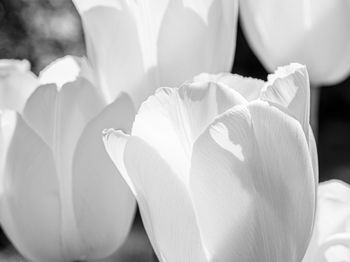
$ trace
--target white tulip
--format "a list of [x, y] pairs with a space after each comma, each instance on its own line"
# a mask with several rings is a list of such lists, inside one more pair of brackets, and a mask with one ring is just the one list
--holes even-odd
[[176, 86], [202, 72], [216, 73], [231, 70], [235, 47], [237, 17], [238, 9], [238, 0], [145, 0], [139, 1], [117, 0], [73, 0], [82, 18], [87, 48], [88, 57], [92, 64], [106, 96], [112, 99], [122, 91], [127, 92], [132, 98], [136, 106], [138, 106], [160, 86]]
[[277, 66], [292, 62], [296, 62], [306, 64], [310, 75], [310, 79], [313, 85], [328, 84], [333, 84], [339, 82], [348, 76], [350, 72], [350, 2], [346, 0], [256, 0], [242, 0], [240, 3], [240, 14], [248, 41], [262, 63], [268, 70], [272, 70]]
[[320, 184], [318, 190], [318, 207], [317, 216], [313, 236], [303, 262], [346, 262], [350, 261], [350, 186], [342, 181], [332, 180]]
[[[81, 67], [87, 66], [84, 60], [67, 57], [54, 62], [41, 73], [39, 79], [40, 85], [28, 99], [21, 115], [13, 111], [2, 110], [0, 116], [0, 186], [0, 219], [3, 229], [17, 249], [28, 259], [36, 262], [77, 261], [106, 257], [114, 252], [123, 242], [127, 235], [132, 222], [135, 208], [135, 201], [133, 195], [113, 164], [104, 149], [100, 133], [106, 125], [118, 126], [126, 131], [130, 130], [134, 115], [134, 108], [130, 99], [125, 95], [121, 95], [112, 103], [108, 105], [96, 87], [85, 77]], [[26, 88], [24, 81], [17, 89]]]
[[318, 175], [315, 142], [309, 124], [309, 79], [305, 67], [297, 64], [278, 69], [268, 82], [229, 74], [213, 75], [200, 75], [191, 83], [187, 83], [179, 88], [161, 88], [142, 105], [133, 124], [131, 136], [115, 130], [105, 131], [104, 140], [106, 149], [136, 197], [145, 227], [156, 254], [162, 262], [245, 261], [274, 262], [300, 262], [304, 255], [311, 236], [315, 210], [315, 187]]

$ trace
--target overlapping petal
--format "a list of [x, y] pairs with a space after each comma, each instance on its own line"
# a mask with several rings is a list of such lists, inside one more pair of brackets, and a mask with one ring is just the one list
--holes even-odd
[[227, 73], [213, 74], [202, 73], [202, 74], [196, 76], [194, 79], [195, 82], [208, 81], [218, 82], [226, 85], [239, 93], [248, 101], [252, 101], [260, 98], [261, 90], [264, 87], [265, 83], [263, 80], [247, 77], [239, 76], [241, 75]]
[[225, 111], [234, 105], [246, 103], [246, 100], [238, 93], [224, 85], [212, 82], [204, 82], [200, 83], [186, 84], [178, 89], [174, 88], [160, 88], [155, 95], [150, 97], [141, 107], [136, 117], [131, 134], [141, 138], [157, 150], [183, 181], [187, 181], [187, 174], [190, 164], [190, 158], [192, 151], [192, 146], [194, 142], [207, 126], [217, 115]]
[[[224, 74], [214, 75], [203, 74], [194, 78], [194, 82], [185, 84], [179, 88], [161, 88], [142, 105], [135, 119], [131, 137], [119, 131], [109, 130], [104, 137], [106, 149], [136, 197], [139, 204], [144, 223], [158, 257], [162, 261], [197, 261], [200, 256], [193, 256], [198, 250], [193, 244], [194, 237], [200, 242], [202, 261], [300, 261], [304, 255], [310, 238], [315, 213], [317, 157], [312, 133], [303, 129], [303, 121], [308, 118], [308, 99], [302, 96], [308, 92], [307, 75], [302, 66], [294, 65], [283, 69], [287, 72], [278, 78], [280, 82], [266, 82]], [[191, 233], [192, 239], [183, 231], [184, 225]], [[186, 218], [178, 217], [181, 212]], [[188, 246], [195, 252], [189, 253]], [[179, 240], [181, 235], [185, 242]]]
[[161, 260], [170, 262], [181, 261], [190, 261], [199, 262], [206, 261], [203, 247], [201, 241], [190, 196], [184, 183], [178, 179], [172, 168], [154, 148], [141, 139], [133, 136], [130, 137], [112, 130], [105, 135], [105, 140], [106, 148], [118, 169], [127, 171], [123, 174], [129, 182], [135, 193], [139, 206], [146, 230], [156, 253]]
[[130, 1], [120, 0], [104, 1], [76, 0], [74, 2], [80, 12], [82, 18], [87, 46], [88, 57], [92, 64], [99, 85], [108, 101], [111, 102], [122, 92], [128, 93], [131, 97], [136, 105], [139, 105], [142, 101], [153, 89], [154, 79], [150, 79], [149, 73], [154, 65], [149, 66], [143, 56], [138, 27], [133, 9], [133, 5]]
[[271, 104], [277, 107], [285, 113], [298, 120], [304, 131], [305, 137], [308, 141], [310, 153], [313, 164], [313, 171], [316, 183], [317, 186], [318, 182], [318, 159], [316, 143], [314, 135], [309, 123], [310, 116], [310, 86], [308, 73], [305, 66], [293, 62], [292, 64], [278, 68], [274, 73], [269, 75], [267, 82], [257, 79], [244, 77], [227, 73], [215, 75], [201, 74], [194, 79], [197, 81], [216, 81], [224, 84], [240, 93], [243, 97], [249, 101], [260, 99], [260, 100], [267, 101]]
[[113, 253], [124, 241], [131, 225], [135, 209], [134, 197], [121, 177], [114, 175], [117, 171], [104, 149], [100, 134], [106, 126], [115, 126], [129, 131], [135, 114], [133, 102], [124, 94], [106, 107], [107, 103], [102, 94], [93, 84], [95, 80], [86, 61], [71, 57], [66, 57], [57, 61], [41, 72], [39, 79], [41, 84], [29, 98], [23, 111], [23, 117], [5, 111], [0, 113], [0, 171], [1, 185], [0, 220], [8, 236], [22, 254], [27, 258], [34, 261], [77, 261], [103, 258]]
[[315, 190], [314, 180], [312, 174], [312, 165], [307, 144], [302, 130], [295, 120], [277, 109], [263, 102], [254, 102], [247, 107], [241, 106], [234, 107], [216, 119], [197, 141], [194, 146], [190, 178], [192, 195], [203, 240], [212, 261], [300, 261], [303, 256], [310, 237], [314, 214]]
[[223, 71], [230, 71], [234, 55], [238, 6], [238, 0], [208, 0], [204, 1], [182, 0], [140, 1], [112, 0], [97, 1], [93, 0], [73, 0], [82, 18], [87, 46], [88, 56], [97, 74], [97, 78], [105, 94], [111, 102], [121, 92], [129, 93], [137, 109], [145, 98], [152, 94], [160, 86], [177, 86], [201, 72], [208, 72], [215, 73]]
[[[191, 201], [187, 187], [191, 153], [193, 143], [210, 122], [218, 115], [234, 105], [247, 103], [245, 99], [238, 93], [225, 86], [211, 82], [203, 82], [198, 84], [186, 84], [178, 89], [164, 88], [158, 90], [156, 94], [148, 99], [141, 107], [134, 123], [131, 137], [127, 138], [119, 133], [110, 130], [105, 137], [105, 142], [107, 150], [137, 198], [145, 226], [157, 255], [165, 261], [205, 261], [205, 253], [201, 242]], [[178, 224], [184, 230], [179, 230]]]
[[236, 29], [238, 6], [238, 1], [226, 0], [208, 0], [204, 1], [182, 0], [169, 0], [168, 4], [160, 30], [158, 38], [158, 58], [160, 74], [160, 86], [178, 86], [184, 81], [202, 72], [207, 72], [214, 73], [230, 71], [232, 64], [235, 49]]

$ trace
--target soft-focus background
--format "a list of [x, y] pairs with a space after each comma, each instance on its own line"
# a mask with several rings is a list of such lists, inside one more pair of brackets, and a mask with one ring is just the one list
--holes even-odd
[[[67, 55], [76, 55], [80, 56], [85, 54], [83, 34], [79, 17], [70, 0], [0, 0], [0, 59], [7, 58], [28, 59], [32, 65], [32, 69], [36, 74], [54, 59]], [[318, 146], [320, 170], [320, 181], [338, 178], [350, 183], [350, 76], [345, 81], [335, 86], [322, 87], [320, 101], [318, 141]], [[143, 230], [139, 215], [136, 215], [134, 226], [130, 235], [123, 247], [110, 261], [131, 262], [152, 261], [151, 247]], [[240, 28], [238, 32], [235, 60], [232, 72], [247, 76], [266, 79], [267, 73], [248, 46]], [[0, 261], [25, 261], [16, 252], [1, 230], [0, 235]]]

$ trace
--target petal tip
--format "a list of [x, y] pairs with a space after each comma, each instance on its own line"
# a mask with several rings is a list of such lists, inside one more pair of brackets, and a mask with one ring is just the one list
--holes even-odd
[[77, 57], [71, 56], [66, 56], [56, 60], [51, 63], [40, 72], [39, 78], [39, 82], [41, 85], [48, 84], [56, 84], [58, 88], [61, 88], [65, 83], [72, 82], [78, 78], [81, 72], [81, 65], [82, 61]]
[[108, 153], [112, 158], [113, 160], [113, 154], [117, 152], [116, 148], [122, 149], [122, 153], [126, 144], [126, 141], [129, 136], [130, 135], [125, 134], [122, 130], [118, 130], [111, 128], [107, 129], [102, 130], [103, 141], [106, 149]]
[[294, 62], [287, 65], [277, 67], [273, 74], [269, 74], [268, 77], [268, 82], [272, 83], [276, 80], [281, 78], [282, 79], [287, 77], [298, 72], [302, 72], [303, 75], [308, 78], [308, 73], [306, 65]]

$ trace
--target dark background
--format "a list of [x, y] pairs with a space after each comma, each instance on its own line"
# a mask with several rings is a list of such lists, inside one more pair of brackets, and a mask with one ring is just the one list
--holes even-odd
[[[55, 59], [69, 54], [80, 56], [85, 54], [84, 40], [79, 16], [70, 0], [0, 0], [0, 59], [7, 58], [27, 59], [31, 62], [33, 71], [37, 74], [49, 63]], [[350, 76], [344, 81], [334, 86], [321, 87], [319, 117], [318, 146], [320, 173], [320, 181], [338, 178], [350, 183]], [[151, 261], [150, 247], [141, 225], [139, 216], [137, 216], [132, 232], [123, 248], [111, 261], [134, 261]], [[237, 45], [234, 64], [232, 72], [266, 80], [267, 73], [249, 47], [239, 26], [237, 38]], [[4, 255], [0, 255], [0, 261], [19, 261], [19, 257], [15, 253], [6, 237], [0, 231], [0, 249]]]

